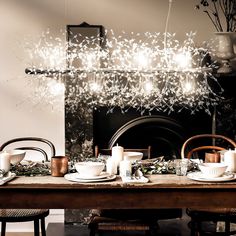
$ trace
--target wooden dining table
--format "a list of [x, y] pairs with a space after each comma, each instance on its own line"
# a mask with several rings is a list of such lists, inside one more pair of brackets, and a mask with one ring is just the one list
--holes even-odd
[[10, 181], [0, 187], [0, 208], [43, 208], [58, 209], [105, 208], [119, 209], [126, 208], [141, 208], [145, 209], [152, 208], [174, 208], [197, 207], [236, 207], [236, 181], [220, 182], [202, 182], [189, 179], [187, 176], [179, 176], [172, 174], [163, 174], [159, 175], [154, 175], [146, 176], [150, 179], [148, 183], [123, 183], [119, 176], [113, 181], [108, 182], [86, 183], [71, 182], [62, 177], [42, 176], [24, 177], [17, 177]]

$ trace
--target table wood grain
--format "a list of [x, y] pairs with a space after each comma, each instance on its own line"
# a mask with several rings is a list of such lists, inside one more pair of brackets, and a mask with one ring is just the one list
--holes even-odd
[[173, 208], [196, 207], [236, 207], [236, 181], [231, 181], [218, 183], [200, 182], [188, 179], [186, 176], [179, 176], [167, 174], [155, 175], [148, 176], [151, 182], [143, 184], [129, 184], [123, 183], [119, 176], [115, 181], [94, 183], [85, 183], [71, 182], [61, 177], [44, 176], [40, 177], [18, 177], [4, 185], [0, 187], [0, 208], [38, 208], [63, 209], [96, 208], [111, 209], [132, 208], [141, 208], [145, 209], [152, 208]]

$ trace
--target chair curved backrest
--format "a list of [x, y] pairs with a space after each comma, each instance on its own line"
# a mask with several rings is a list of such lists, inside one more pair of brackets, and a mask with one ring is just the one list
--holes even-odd
[[[125, 152], [141, 152], [143, 153], [143, 157], [145, 157], [149, 159], [151, 158], [151, 146], [149, 146], [145, 149], [138, 148], [136, 149], [124, 149]], [[111, 155], [111, 149], [100, 149], [96, 144], [95, 149], [95, 157], [99, 157], [98, 156], [100, 153], [103, 154]]]
[[[1, 234], [3, 236], [5, 236], [6, 230], [6, 223], [9, 222], [19, 222], [34, 221], [34, 235], [40, 235], [39, 230], [39, 224], [41, 221], [41, 234], [42, 236], [46, 236], [45, 221], [45, 217], [49, 215], [49, 210], [47, 209], [3, 209], [5, 210], [0, 209]], [[43, 154], [45, 161], [49, 161], [48, 157], [50, 154], [50, 157], [55, 156], [55, 152], [56, 153], [54, 144], [50, 141], [46, 139], [37, 137], [20, 137], [22, 138], [18, 138], [12, 139], [4, 143], [0, 146], [0, 151], [3, 151], [5, 147], [13, 143], [14, 149], [29, 150], [37, 151]], [[47, 152], [43, 149], [39, 147], [38, 146], [38, 145], [43, 143], [45, 144], [49, 147], [49, 152]], [[25, 142], [30, 142], [29, 146], [25, 145], [27, 143]], [[22, 146], [21, 144], [20, 142], [22, 142]], [[24, 147], [23, 145], [24, 142]]]
[[197, 135], [193, 136], [186, 140], [182, 146], [181, 151], [181, 158], [185, 158], [185, 156], [189, 159], [195, 151], [196, 152], [203, 150], [216, 150], [220, 151], [221, 150], [226, 150], [224, 149], [226, 148], [213, 145], [202, 146], [191, 149], [187, 154], [185, 153], [187, 145], [194, 140], [198, 139], [207, 138], [217, 139], [221, 139], [228, 142], [230, 144], [235, 148], [236, 148], [236, 142], [235, 142], [231, 139], [227, 137], [222, 135], [212, 134], [199, 134], [201, 135]]
[[[18, 138], [12, 139], [4, 143], [0, 146], [0, 151], [3, 151], [4, 149], [4, 148], [13, 143], [29, 141], [34, 141], [47, 144], [49, 146], [51, 153], [50, 152], [50, 157], [55, 156], [55, 152], [56, 153], [54, 144], [50, 141], [46, 139], [37, 137], [20, 137], [22, 138]], [[32, 150], [37, 151], [43, 154], [45, 161], [49, 161], [48, 155], [46, 151], [41, 148], [36, 146], [36, 145], [31, 144], [31, 146], [21, 146], [14, 149], [28, 150]]]

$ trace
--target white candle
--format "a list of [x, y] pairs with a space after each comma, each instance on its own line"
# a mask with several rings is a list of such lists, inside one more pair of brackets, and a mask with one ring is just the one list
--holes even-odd
[[5, 170], [3, 171], [8, 172], [10, 169], [10, 154], [5, 152], [1, 152], [3, 153], [0, 153], [0, 169]]
[[112, 158], [108, 158], [106, 162], [106, 172], [107, 172], [112, 175], [117, 174], [117, 168], [116, 161]]
[[117, 146], [112, 147], [112, 157], [115, 161], [117, 166], [119, 166], [120, 162], [123, 160], [123, 156], [124, 148], [120, 146], [119, 147], [117, 143]]
[[131, 161], [125, 160], [124, 160], [120, 162], [120, 176], [129, 177], [131, 176]]
[[236, 172], [236, 151], [228, 150], [230, 151], [226, 151], [224, 154], [224, 163], [229, 166], [227, 168], [226, 171]]

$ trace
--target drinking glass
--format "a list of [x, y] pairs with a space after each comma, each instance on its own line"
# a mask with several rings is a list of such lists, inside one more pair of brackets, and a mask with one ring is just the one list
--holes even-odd
[[189, 160], [187, 159], [178, 159], [174, 160], [175, 169], [176, 173], [176, 175], [180, 176], [184, 176], [187, 175], [188, 166], [189, 164]]

